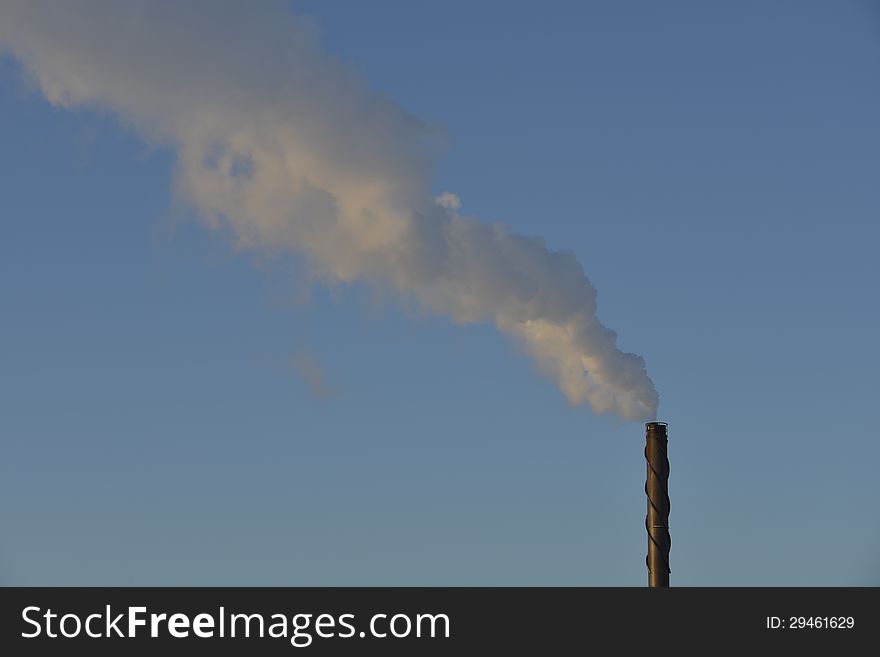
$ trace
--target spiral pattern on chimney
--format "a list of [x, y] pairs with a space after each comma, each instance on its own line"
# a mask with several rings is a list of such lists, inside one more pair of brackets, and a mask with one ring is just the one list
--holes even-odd
[[646, 423], [646, 439], [645, 456], [647, 463], [647, 474], [645, 486], [647, 501], [646, 529], [648, 534], [648, 551], [646, 559], [649, 587], [668, 587], [670, 570], [669, 565], [669, 557], [671, 542], [668, 525], [670, 506], [668, 491], [669, 464], [667, 452], [668, 442], [666, 423], [658, 422]]

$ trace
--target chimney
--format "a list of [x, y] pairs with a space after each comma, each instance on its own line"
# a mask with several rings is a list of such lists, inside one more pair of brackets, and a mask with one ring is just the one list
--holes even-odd
[[649, 587], [669, 587], [669, 556], [671, 541], [668, 526], [670, 503], [668, 493], [669, 461], [667, 455], [668, 440], [667, 435], [667, 424], [662, 422], [651, 422], [646, 424], [646, 440], [645, 455], [647, 462], [647, 474], [645, 488], [647, 499], [646, 527], [648, 535], [648, 551], [646, 560]]

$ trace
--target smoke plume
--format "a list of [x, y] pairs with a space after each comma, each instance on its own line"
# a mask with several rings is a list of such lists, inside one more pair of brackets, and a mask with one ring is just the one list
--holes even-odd
[[195, 207], [207, 226], [227, 231], [238, 248], [300, 253], [314, 275], [329, 282], [370, 281], [460, 323], [489, 322], [519, 342], [573, 404], [588, 404], [598, 413], [612, 412], [629, 419], [653, 419], [659, 398], [640, 356], [618, 350], [615, 334], [596, 319], [596, 292], [573, 253], [549, 250], [542, 239], [512, 234], [503, 225], [483, 223], [462, 213], [459, 198], [449, 192], [434, 200], [431, 193], [430, 129], [385, 97], [370, 91], [345, 65], [321, 49], [313, 25], [278, 2], [96, 0], [82, 1], [5, 0], [0, 7], [0, 47], [12, 53], [47, 100], [56, 106], [93, 108], [111, 112], [151, 142], [171, 147], [177, 156], [176, 191]]

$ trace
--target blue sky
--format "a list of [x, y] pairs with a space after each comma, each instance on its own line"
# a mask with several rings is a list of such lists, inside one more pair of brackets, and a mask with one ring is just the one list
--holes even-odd
[[[0, 582], [6, 584], [645, 585], [643, 424], [573, 406], [512, 341], [488, 324], [458, 325], [439, 315], [421, 312], [361, 282], [332, 285], [314, 281], [296, 254], [269, 258], [232, 247], [175, 194], [175, 149], [146, 140], [104, 107], [55, 108], [26, 82], [14, 57], [0, 59], [0, 222], [0, 432], [5, 450], [0, 463]], [[670, 422], [672, 585], [880, 585], [880, 525], [876, 511], [878, 329], [877, 266], [880, 131], [880, 11], [869, 2], [613, 3], [382, 3], [303, 2], [295, 7], [320, 25], [321, 46], [356, 69], [365, 81], [442, 134], [431, 184], [433, 192], [455, 191], [467, 213], [575, 253], [598, 290], [598, 318], [618, 333], [620, 348], [642, 355], [660, 394], [659, 419]], [[322, 375], [322, 391], [308, 385], [297, 362]]]

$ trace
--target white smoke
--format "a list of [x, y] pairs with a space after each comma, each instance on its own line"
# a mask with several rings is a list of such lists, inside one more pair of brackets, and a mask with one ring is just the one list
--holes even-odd
[[210, 226], [228, 230], [238, 247], [300, 252], [316, 275], [334, 283], [362, 279], [384, 286], [458, 322], [492, 322], [501, 331], [517, 339], [573, 404], [588, 403], [597, 413], [612, 412], [629, 419], [654, 419], [659, 398], [640, 357], [616, 348], [616, 335], [596, 318], [596, 292], [572, 252], [549, 251], [542, 239], [511, 234], [503, 225], [483, 223], [460, 213], [460, 199], [450, 192], [432, 200], [429, 129], [386, 98], [367, 89], [352, 72], [320, 48], [312, 24], [275, 2], [65, 0], [4, 0], [0, 5], [0, 47], [13, 53], [51, 104], [66, 107], [84, 106], [112, 112], [151, 141], [166, 144], [177, 152], [177, 188]]

